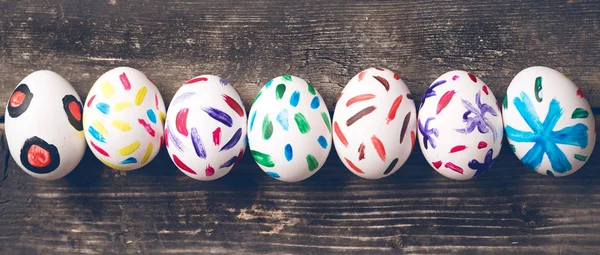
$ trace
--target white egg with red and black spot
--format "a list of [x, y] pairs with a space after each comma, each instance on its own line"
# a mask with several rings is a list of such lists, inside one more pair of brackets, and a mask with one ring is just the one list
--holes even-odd
[[423, 96], [418, 116], [419, 143], [423, 154], [430, 165], [439, 173], [454, 180], [467, 180], [480, 175], [490, 168], [500, 151], [503, 137], [503, 128], [501, 112], [499, 105], [491, 90], [483, 81], [472, 74], [458, 70], [448, 72], [442, 75], [434, 81]]
[[138, 70], [128, 67], [118, 67], [103, 74], [93, 85], [87, 97], [83, 114], [83, 126], [87, 142], [94, 155], [107, 166], [119, 170], [132, 170], [140, 168], [149, 163], [157, 154], [162, 146], [164, 129], [165, 109], [162, 97], [158, 89], [148, 77]]
[[191, 79], [178, 90], [170, 104], [166, 119], [165, 138], [165, 143], [170, 156], [175, 165], [186, 175], [197, 180], [209, 181], [220, 178], [227, 174], [243, 156], [246, 145], [246, 130], [247, 118], [243, 104], [236, 90], [225, 79], [212, 75], [203, 75]]
[[255, 161], [270, 176], [281, 181], [292, 182], [301, 181], [313, 175], [323, 166], [331, 148], [331, 126], [329, 112], [322, 98], [313, 86], [301, 78], [288, 75], [284, 75], [268, 81], [264, 87], [259, 91], [249, 112], [248, 131], [248, 144]]
[[407, 160], [415, 143], [416, 135], [416, 109], [415, 104], [408, 88], [398, 75], [389, 70], [381, 68], [370, 68], [359, 73], [350, 80], [343, 90], [336, 105], [333, 118], [333, 141], [339, 158], [350, 171], [360, 177], [367, 179], [379, 179], [390, 175], [399, 169]]
[[61, 178], [68, 174], [78, 165], [84, 154], [86, 146], [82, 126], [82, 107], [79, 96], [69, 82], [57, 73], [46, 70], [32, 72], [20, 82], [11, 95], [5, 111], [5, 133], [10, 153], [18, 166], [31, 176], [44, 180], [53, 180]]
[[596, 131], [595, 120], [590, 105], [579, 88], [569, 79], [558, 71], [547, 67], [535, 66], [524, 69], [515, 76], [508, 87], [503, 104], [503, 118], [508, 141], [517, 157], [528, 167], [540, 174], [557, 177], [567, 176], [577, 171], [586, 163], [593, 151], [596, 139]]

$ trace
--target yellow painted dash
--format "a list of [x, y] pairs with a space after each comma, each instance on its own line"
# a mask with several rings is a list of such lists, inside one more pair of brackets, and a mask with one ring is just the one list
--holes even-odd
[[140, 141], [136, 141], [118, 150], [118, 154], [121, 156], [126, 156], [131, 154], [135, 152], [140, 146]]
[[123, 110], [132, 106], [133, 105], [129, 102], [120, 102], [116, 104], [115, 105], [114, 110], [117, 112], [119, 112]]
[[131, 130], [131, 127], [129, 123], [121, 120], [113, 120], [112, 125], [116, 128], [122, 131], [127, 132]]
[[160, 120], [163, 124], [164, 125], [166, 117], [165, 113], [161, 111], [160, 110], [159, 115]]
[[141, 162], [141, 164], [145, 164], [148, 160], [149, 159], [153, 149], [153, 145], [152, 142], [149, 142], [149, 143], [146, 150]]
[[101, 90], [105, 98], [109, 99], [114, 95], [115, 91], [115, 90], [111, 84], [107, 81], [103, 81], [105, 82], [102, 84]]
[[104, 136], [106, 136], [108, 134], [108, 130], [105, 127], [100, 121], [96, 120], [92, 123], [92, 125], [98, 132]]
[[137, 93], [135, 99], [135, 103], [137, 106], [141, 105], [141, 104], [143, 101], [147, 92], [147, 88], [145, 85], [144, 87], [140, 88]]

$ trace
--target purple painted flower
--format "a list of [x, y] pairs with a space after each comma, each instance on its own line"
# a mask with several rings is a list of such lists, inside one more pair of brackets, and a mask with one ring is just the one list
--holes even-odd
[[468, 165], [471, 169], [476, 170], [475, 176], [478, 176], [482, 174], [489, 169], [494, 162], [496, 158], [493, 158], [493, 149], [490, 149], [486, 154], [484, 160], [485, 161], [480, 163], [480, 162], [475, 159], [471, 160], [468, 164]]
[[420, 107], [422, 107], [424, 103], [427, 98], [432, 97], [437, 95], [435, 91], [433, 90], [437, 87], [445, 83], [447, 81], [445, 80], [440, 80], [440, 81], [433, 83], [427, 90], [423, 96]]
[[433, 138], [433, 136], [438, 137], [438, 129], [434, 128], [429, 129], [429, 122], [434, 119], [434, 117], [430, 117], [425, 121], [425, 125], [423, 125], [419, 120], [419, 130], [423, 138], [423, 142], [425, 149], [428, 149], [428, 143], [432, 145], [430, 146], [434, 149], [436, 148], [436, 144]]
[[494, 116], [498, 115], [494, 108], [487, 104], [481, 102], [480, 93], [482, 92], [477, 92], [476, 97], [476, 101], [477, 107], [474, 106], [469, 102], [465, 100], [462, 100], [462, 105], [466, 108], [466, 112], [463, 115], [463, 122], [466, 122], [466, 127], [463, 129], [457, 129], [455, 130], [461, 133], [466, 134], [473, 132], [477, 128], [480, 133], [487, 133], [491, 131], [493, 136], [493, 140], [496, 141], [498, 138], [497, 130], [496, 129], [489, 119], [485, 117], [485, 114], [488, 113]]

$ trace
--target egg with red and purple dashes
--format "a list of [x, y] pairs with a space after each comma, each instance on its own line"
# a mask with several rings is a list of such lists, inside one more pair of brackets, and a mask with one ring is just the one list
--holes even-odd
[[45, 180], [53, 180], [61, 178], [68, 174], [78, 165], [84, 154], [86, 146], [82, 128], [82, 106], [78, 95], [68, 81], [58, 74], [47, 70], [32, 72], [21, 81], [10, 96], [5, 113], [5, 133], [10, 153], [20, 168], [33, 177]]
[[464, 71], [450, 71], [437, 78], [427, 90], [422, 99], [418, 119], [419, 143], [423, 154], [430, 165], [439, 173], [454, 180], [467, 180], [480, 175], [490, 168], [500, 151], [503, 137], [503, 126], [500, 108], [491, 90], [483, 81], [472, 74]]
[[193, 179], [207, 181], [218, 179], [230, 172], [243, 156], [246, 145], [246, 128], [247, 118], [243, 104], [237, 92], [225, 79], [212, 75], [202, 75], [187, 81], [176, 93], [173, 100], [170, 104], [166, 119], [165, 138], [166, 147], [173, 162], [182, 172]]
[[318, 92], [312, 85], [301, 78], [289, 75], [283, 75], [267, 82], [263, 88], [259, 91], [249, 112], [248, 131], [248, 142], [252, 155], [260, 168], [270, 176], [281, 181], [292, 182], [301, 181], [313, 175], [323, 166], [331, 148], [331, 131], [330, 116], [326, 105]]
[[119, 170], [132, 170], [140, 168], [147, 164], [154, 158], [161, 148], [163, 140], [165, 113], [165, 106], [160, 92], [151, 80], [141, 72], [129, 67], [118, 67], [103, 74], [92, 87], [86, 100], [83, 113], [83, 127], [87, 141], [94, 155], [107, 166]]
[[416, 135], [416, 109], [415, 104], [408, 88], [397, 74], [387, 69], [381, 68], [371, 68], [361, 72], [352, 78], [344, 88], [337, 102], [333, 118], [333, 141], [339, 158], [350, 171], [360, 177], [367, 179], [378, 179], [389, 176], [400, 168], [407, 160], [414, 146]]

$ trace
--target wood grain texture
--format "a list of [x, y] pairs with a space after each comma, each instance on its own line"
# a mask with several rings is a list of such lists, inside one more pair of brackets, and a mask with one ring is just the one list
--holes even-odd
[[[283, 183], [266, 176], [247, 153], [240, 166], [219, 181], [197, 182], [178, 171], [163, 150], [146, 168], [124, 174], [107, 169], [88, 151], [80, 166], [64, 179], [52, 182], [39, 181], [22, 172], [9, 156], [5, 142], [0, 148], [0, 254], [187, 254], [191, 253], [306, 254], [595, 254], [600, 250], [600, 225], [595, 214], [600, 213], [600, 158], [596, 152], [582, 170], [566, 178], [546, 178], [526, 169], [506, 147], [491, 170], [480, 178], [465, 182], [447, 180], [428, 166], [417, 147], [403, 168], [387, 179], [372, 181], [360, 179], [346, 170], [332, 151], [323, 168], [311, 178], [299, 183]], [[0, 102], [4, 108], [14, 86], [30, 72], [49, 68], [69, 79], [83, 99], [98, 76], [116, 66], [132, 66], [149, 75], [158, 85], [167, 104], [182, 83], [198, 74], [219, 74], [235, 86], [248, 109], [256, 92], [271, 78], [287, 73], [308, 79], [320, 91], [330, 110], [341, 89], [353, 75], [369, 67], [381, 66], [397, 71], [419, 100], [431, 82], [445, 71], [462, 68], [484, 79], [500, 100], [513, 75], [531, 65], [548, 65], [570, 76], [586, 95], [592, 106], [600, 106], [597, 81], [600, 77], [600, 4], [596, 1], [423, 1], [414, 3], [390, 1], [194, 1], [110, 0], [106, 1], [0, 0]]]

